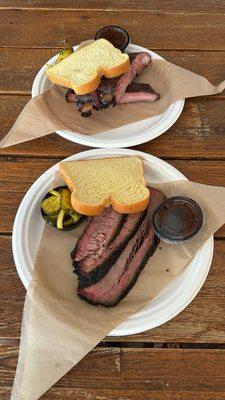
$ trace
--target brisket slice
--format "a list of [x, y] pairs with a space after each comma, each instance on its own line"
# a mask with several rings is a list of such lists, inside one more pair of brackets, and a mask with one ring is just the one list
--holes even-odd
[[117, 305], [128, 293], [135, 283], [141, 271], [146, 264], [149, 258], [154, 252], [159, 241], [155, 235], [152, 224], [152, 217], [155, 210], [165, 199], [164, 193], [151, 188], [151, 199], [145, 217], [136, 233], [127, 245], [113, 266], [109, 270], [102, 279], [93, 285], [85, 288], [80, 288], [78, 285], [77, 293], [79, 297], [92, 304], [97, 305], [101, 305], [107, 307], [111, 307]]
[[154, 91], [150, 85], [146, 83], [133, 82], [127, 87], [126, 92], [122, 97], [119, 102], [119, 104], [124, 104], [138, 102], [142, 101], [153, 102], [157, 101], [160, 97], [160, 95]]
[[120, 230], [125, 218], [124, 214], [117, 213], [112, 207], [109, 207], [104, 209], [103, 213], [91, 218], [89, 223], [85, 229], [81, 236], [77, 242], [75, 247], [71, 254], [71, 256], [74, 262], [78, 263], [89, 258], [93, 258], [94, 259], [100, 257], [103, 252], [107, 247], [114, 239]]
[[139, 227], [145, 215], [145, 211], [142, 212], [131, 214], [126, 215], [124, 223], [115, 238], [104, 249], [100, 255], [96, 257], [96, 255], [92, 253], [89, 257], [84, 258], [78, 262], [74, 261], [73, 264], [76, 272], [78, 276], [78, 283], [80, 288], [92, 285], [100, 280], [107, 272], [116, 261], [125, 247], [129, 241], [134, 235]]

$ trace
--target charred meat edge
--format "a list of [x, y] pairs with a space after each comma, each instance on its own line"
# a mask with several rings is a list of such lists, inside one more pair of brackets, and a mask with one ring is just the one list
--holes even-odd
[[92, 305], [100, 305], [109, 308], [113, 307], [120, 303], [121, 300], [127, 296], [127, 295], [135, 284], [141, 272], [144, 268], [149, 259], [154, 253], [160, 241], [155, 235], [153, 244], [149, 250], [149, 252], [145, 254], [145, 256], [142, 260], [139, 267], [136, 271], [135, 276], [134, 274], [133, 278], [129, 284], [123, 292], [122, 291], [119, 297], [118, 297], [114, 303], [110, 302], [102, 304], [93, 302], [87, 297], [81, 293], [79, 291], [80, 288], [78, 288], [77, 295], [83, 300]]
[[[149, 249], [145, 249], [146, 253], [144, 254], [143, 258], [140, 258], [140, 265], [137, 264], [137, 268], [131, 281], [125, 289], [113, 300], [105, 301], [100, 299], [94, 302], [88, 295], [88, 287], [85, 295], [85, 288], [83, 289], [78, 287], [77, 294], [84, 300], [92, 304], [97, 305], [101, 305], [106, 307], [110, 307], [114, 306], [119, 303], [121, 299], [125, 297], [136, 281], [141, 271], [144, 267], [149, 258], [154, 252], [156, 248], [159, 241], [154, 232], [152, 225], [152, 216], [154, 211], [157, 207], [157, 202], [152, 209], [148, 207], [146, 216], [141, 226], [141, 231], [137, 230], [136, 235], [137, 235], [136, 240], [132, 245], [132, 240], [135, 238], [131, 239], [130, 245], [132, 246], [129, 253], [127, 254], [128, 258], [127, 257], [128, 266], [124, 265], [123, 272], [121, 276], [123, 276], [126, 272], [130, 265], [137, 255], [145, 241], [150, 239], [151, 241]], [[165, 198], [163, 192], [153, 189], [157, 192], [156, 195], [161, 197], [157, 200], [156, 200], [160, 205]], [[148, 238], [150, 234], [153, 238]], [[147, 219], [150, 218], [150, 220]], [[140, 237], [137, 236], [140, 235]], [[126, 251], [126, 249], [123, 250]], [[109, 295], [110, 298], [110, 292]]]
[[[102, 214], [91, 218], [89, 223], [86, 227], [71, 253], [71, 257], [73, 261], [77, 263], [78, 265], [85, 260], [91, 258], [93, 254], [95, 259], [96, 257], [97, 259], [95, 250], [90, 251], [82, 254], [82, 251], [80, 250], [80, 243], [84, 241], [85, 234], [86, 236], [86, 240], [90, 239], [92, 241], [96, 234], [102, 234], [101, 222], [103, 219], [108, 220], [112, 213], [113, 212], [116, 219], [116, 225], [114, 217], [114, 224], [110, 224], [110, 219], [108, 223], [113, 227], [113, 230], [106, 230], [103, 241], [96, 241], [100, 244], [104, 241], [106, 243], [106, 247], [102, 248], [103, 252], [114, 240], [120, 231], [124, 223], [127, 214], [121, 214], [114, 211], [111, 206], [104, 210]], [[92, 229], [92, 233], [90, 236], [90, 227]], [[82, 243], [81, 248], [84, 247]], [[98, 230], [100, 226], [100, 231]], [[86, 245], [86, 250], [87, 251], [87, 246]], [[82, 255], [81, 257], [80, 252]], [[94, 227], [94, 232], [93, 230]]]
[[130, 239], [135, 235], [137, 230], [140, 226], [145, 216], [146, 212], [143, 212], [142, 216], [139, 219], [133, 230], [124, 239], [119, 246], [114, 249], [107, 259], [104, 260], [102, 264], [99, 265], [89, 273], [82, 273], [78, 263], [75, 261], [73, 261], [74, 272], [78, 275], [78, 287], [83, 288], [91, 286], [101, 280], [115, 262], [116, 262], [120, 255], [127, 245]]

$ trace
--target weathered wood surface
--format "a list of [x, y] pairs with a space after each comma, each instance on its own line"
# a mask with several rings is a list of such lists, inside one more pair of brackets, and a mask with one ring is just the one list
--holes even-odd
[[[100, 27], [114, 23], [116, 25], [121, 25], [128, 30], [134, 42], [153, 49], [160, 49], [211, 50], [225, 50], [225, 12], [215, 13], [203, 13], [197, 11], [193, 13], [177, 12], [165, 12], [137, 11], [127, 10], [125, 19], [124, 11], [119, 9], [111, 11], [82, 10], [74, 11], [59, 10], [55, 9], [49, 10], [34, 10], [30, 9], [22, 10], [13, 9], [9, 10], [5, 9], [1, 10], [1, 26], [0, 47], [26, 47], [49, 48], [62, 47], [64, 39], [74, 43], [77, 43], [88, 38], [93, 38], [96, 32]], [[41, 27], [38, 31], [37, 35], [37, 27]]]
[[[62, 47], [64, 38], [75, 44], [93, 36], [97, 29], [110, 23], [124, 26], [129, 32], [133, 42], [154, 50], [170, 61], [202, 75], [216, 85], [225, 78], [225, 2], [217, 0], [148, 1], [140, 0], [88, 0], [84, 1], [60, 0], [0, 0], [0, 139], [6, 134], [30, 97], [32, 82], [39, 68]], [[151, 400], [222, 400], [225, 396], [225, 322], [224, 318], [225, 300], [224, 266], [225, 252], [225, 227], [216, 232], [215, 248], [212, 266], [205, 284], [196, 298], [181, 314], [159, 328], [129, 337], [115, 338], [106, 338], [102, 345], [109, 346], [111, 341], [115, 347], [97, 348], [86, 357], [42, 398], [52, 400], [70, 399], [85, 400]], [[0, 400], [9, 400], [17, 359], [20, 330], [25, 291], [15, 270], [11, 247], [11, 235], [13, 222], [19, 203], [30, 186], [45, 170], [68, 155], [89, 149], [72, 143], [54, 134], [42, 138], [1, 150], [0, 155], [0, 374]], [[190, 179], [204, 183], [225, 186], [225, 147], [224, 143], [225, 123], [224, 105], [225, 93], [205, 98], [188, 99], [181, 117], [169, 131], [153, 141], [135, 148], [167, 160]], [[172, 342], [171, 346], [186, 347], [194, 345], [200, 349], [175, 348], [149, 348], [154, 345], [159, 347]]]
[[[225, 350], [159, 349], [132, 349], [98, 348], [89, 353], [83, 360], [68, 373], [47, 393], [40, 399], [55, 399], [70, 398], [94, 400], [98, 398], [111, 400], [126, 399], [159, 399], [163, 398], [167, 400], [178, 399], [220, 399], [224, 398], [225, 388], [224, 374]], [[3, 361], [0, 371], [0, 391], [4, 396], [0, 398], [5, 400], [13, 380], [17, 356], [17, 348], [13, 346], [2, 346], [1, 351]]]
[[[202, 289], [194, 301], [180, 314], [172, 320], [160, 327], [144, 333], [121, 338], [116, 338], [108, 337], [104, 341], [127, 342], [135, 343], [140, 342], [153, 343], [158, 342], [162, 343], [166, 342], [175, 343], [225, 343], [225, 324], [224, 320], [225, 298], [224, 294], [225, 290], [225, 280], [220, 278], [224, 275], [225, 240], [216, 240], [213, 261], [208, 277]], [[16, 341], [17, 345], [19, 339], [25, 290], [20, 281], [15, 269], [11, 249], [11, 237], [0, 237], [0, 263], [1, 267], [0, 282], [0, 312], [1, 316], [0, 331], [0, 343], [12, 344]]]
[[107, 0], [107, 2], [103, 0], [86, 0], [85, 2], [82, 0], [64, 0], [43, 0], [0, 0], [0, 8], [13, 8], [20, 9], [18, 8], [43, 9], [69, 9], [77, 10], [75, 9], [108, 10], [116, 10], [120, 9], [127, 10], [148, 10], [152, 12], [161, 11], [166, 12], [170, 11], [181, 12], [202, 12], [206, 13], [213, 12], [225, 12], [225, 6], [222, 0], [208, 0], [204, 2], [197, 0], [194, 2], [191, 0], [170, 0], [169, 2], [165, 0], [147, 0], [149, 1], [141, 0]]

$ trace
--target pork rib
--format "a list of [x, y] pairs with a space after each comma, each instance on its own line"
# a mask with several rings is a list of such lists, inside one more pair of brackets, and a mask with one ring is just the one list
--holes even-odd
[[78, 296], [89, 303], [96, 305], [101, 305], [107, 307], [112, 307], [118, 304], [128, 293], [135, 283], [141, 271], [146, 264], [149, 258], [154, 252], [159, 241], [155, 235], [152, 224], [152, 217], [155, 210], [165, 199], [164, 193], [151, 188], [151, 199], [144, 219], [141, 224], [140, 228], [129, 242], [115, 263], [100, 281], [91, 286], [84, 288], [78, 286], [77, 291]]

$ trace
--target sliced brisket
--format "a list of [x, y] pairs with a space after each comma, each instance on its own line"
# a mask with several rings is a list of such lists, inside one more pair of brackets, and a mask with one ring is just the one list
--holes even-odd
[[[105, 247], [97, 257], [95, 252], [86, 257], [72, 263], [78, 276], [78, 281], [79, 287], [84, 287], [92, 285], [100, 280], [117, 260], [123, 250], [126, 246], [128, 242], [133, 236], [136, 232], [140, 225], [145, 215], [145, 211], [138, 213], [130, 214], [126, 215], [125, 220], [120, 230], [115, 233], [114, 240]], [[124, 214], [117, 214], [124, 216]]]
[[74, 249], [71, 254], [73, 261], [77, 263], [90, 258], [94, 259], [100, 257], [105, 249], [114, 239], [119, 232], [122, 225], [124, 221], [125, 215], [115, 212], [112, 207], [107, 207], [109, 208], [105, 208], [102, 214], [91, 218], [89, 223], [85, 229], [79, 240], [78, 240]]
[[110, 307], [114, 306], [119, 303], [122, 298], [124, 298], [133, 286], [149, 258], [154, 252], [157, 246], [158, 242], [153, 230], [152, 223], [152, 217], [155, 210], [165, 199], [164, 193], [151, 188], [151, 199], [145, 217], [136, 233], [127, 245], [113, 266], [109, 270], [102, 279], [93, 285], [85, 288], [78, 287], [77, 294], [83, 299], [92, 304]]

